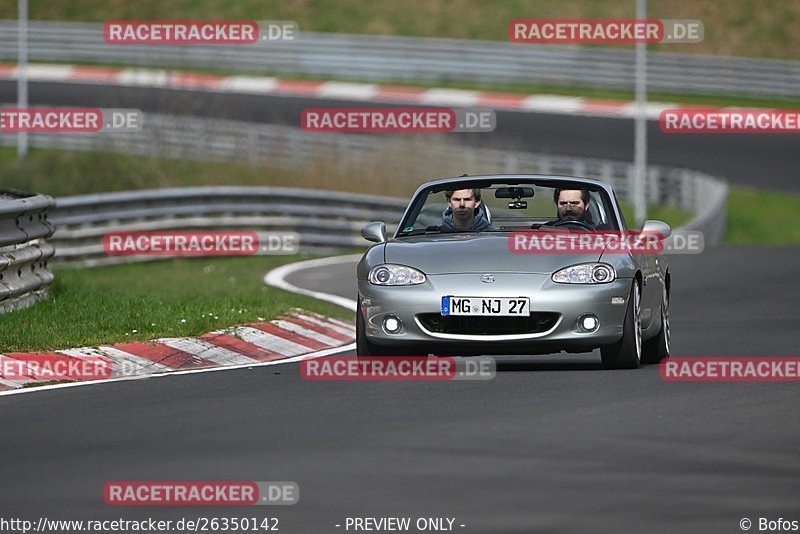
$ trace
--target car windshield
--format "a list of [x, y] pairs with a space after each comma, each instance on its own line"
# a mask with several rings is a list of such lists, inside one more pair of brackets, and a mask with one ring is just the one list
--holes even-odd
[[[584, 229], [609, 230], [618, 230], [613, 205], [604, 190], [589, 184], [574, 185], [562, 184], [558, 186], [529, 183], [493, 183], [486, 187], [448, 190], [432, 190], [419, 195], [401, 226], [398, 237], [440, 233], [450, 231], [507, 232], [532, 229], [550, 230], [553, 224], [559, 221], [558, 206], [555, 195], [561, 190], [559, 198], [567, 219], [574, 218], [590, 226]], [[582, 225], [571, 224], [564, 227], [570, 229], [582, 229]], [[466, 185], [456, 183], [454, 188]], [[480, 202], [475, 198], [480, 195]]]

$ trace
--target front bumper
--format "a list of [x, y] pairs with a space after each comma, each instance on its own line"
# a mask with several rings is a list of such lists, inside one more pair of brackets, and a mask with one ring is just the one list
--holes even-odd
[[[480, 283], [481, 273], [460, 274], [428, 275], [426, 283], [414, 286], [388, 287], [371, 285], [368, 280], [359, 280], [359, 294], [366, 335], [369, 341], [377, 345], [404, 348], [422, 353], [451, 354], [533, 354], [566, 351], [583, 352], [618, 341], [622, 337], [623, 325], [632, 279], [619, 279], [607, 284], [557, 284], [546, 274], [495, 273], [495, 283]], [[477, 297], [530, 297], [531, 313], [544, 319], [537, 322], [538, 328], [530, 328], [530, 322], [519, 331], [508, 325], [501, 334], [489, 333], [491, 329], [479, 329], [484, 333], [471, 333], [462, 329], [434, 328], [431, 319], [441, 312], [441, 298], [447, 295]], [[585, 314], [593, 314], [600, 320], [597, 329], [586, 333], [579, 327], [578, 319]], [[382, 327], [383, 320], [390, 315], [399, 319], [403, 325], [399, 333], [389, 334]], [[492, 318], [495, 325], [501, 320], [515, 321], [510, 318]]]

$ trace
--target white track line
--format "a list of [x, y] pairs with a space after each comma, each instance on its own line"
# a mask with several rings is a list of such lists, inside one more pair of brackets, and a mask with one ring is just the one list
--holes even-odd
[[65, 81], [71, 78], [73, 70], [73, 66], [69, 65], [42, 65], [33, 64], [28, 65], [27, 74], [29, 77], [38, 81]]
[[222, 79], [218, 89], [235, 93], [264, 94], [272, 92], [278, 84], [277, 78], [265, 77], [243, 76], [231, 76]]
[[365, 84], [338, 82], [323, 82], [320, 87], [319, 96], [324, 98], [341, 99], [370, 100], [377, 95], [377, 86], [373, 84]]
[[293, 285], [287, 282], [285, 278], [297, 271], [306, 269], [343, 263], [351, 263], [358, 260], [362, 257], [361, 253], [352, 255], [338, 256], [304, 261], [290, 264], [279, 267], [271, 271], [265, 275], [264, 280], [267, 285], [280, 288], [291, 292], [310, 296], [319, 300], [330, 302], [353, 311], [357, 311], [357, 302], [351, 299], [332, 294], [304, 289]]
[[455, 89], [445, 89], [433, 88], [422, 93], [422, 103], [429, 105], [444, 105], [471, 106], [475, 105], [479, 100], [481, 93], [478, 91]]

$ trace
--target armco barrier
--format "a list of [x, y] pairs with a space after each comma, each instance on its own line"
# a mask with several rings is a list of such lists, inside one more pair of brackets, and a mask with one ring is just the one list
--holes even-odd
[[[406, 204], [405, 200], [376, 196], [317, 190], [270, 187], [200, 187], [147, 190], [86, 195], [59, 198], [53, 218], [58, 228], [53, 240], [58, 247], [58, 261], [75, 262], [88, 266], [155, 259], [147, 256], [107, 256], [102, 243], [104, 234], [113, 231], [131, 231], [193, 229], [235, 229], [253, 231], [260, 234], [275, 232], [296, 232], [300, 237], [301, 251], [323, 251], [366, 246], [359, 230], [366, 222], [383, 219], [392, 228], [398, 223]], [[699, 217], [683, 228], [706, 231], [706, 244], [718, 243], [724, 232], [726, 185], [712, 178], [679, 171], [673, 178], [688, 182], [689, 195], [704, 194]], [[714, 212], [706, 210], [710, 206]]]
[[363, 246], [360, 230], [364, 223], [374, 220], [399, 220], [406, 203], [398, 199], [338, 192], [274, 187], [195, 187], [146, 190], [84, 195], [59, 198], [52, 218], [57, 227], [53, 240], [58, 249], [57, 260], [65, 262], [79, 262], [87, 266], [100, 265], [155, 258], [138, 256], [107, 256], [103, 248], [103, 236], [109, 231], [146, 231], [151, 230], [224, 229], [254, 231], [260, 235], [275, 232], [293, 232], [299, 234], [301, 251], [324, 251]]
[[48, 267], [48, 261], [54, 254], [53, 244], [45, 240], [53, 234], [54, 226], [48, 219], [48, 212], [54, 205], [54, 200], [49, 196], [12, 190], [0, 190], [0, 313], [28, 306], [48, 294], [48, 287], [53, 280], [53, 276]]
[[[270, 42], [268, 46], [115, 46], [104, 43], [103, 24], [31, 21], [29, 25], [29, 60], [144, 66], [222, 68], [249, 73], [291, 74], [375, 81], [453, 81], [504, 84], [592, 87], [632, 90], [634, 86], [635, 68], [634, 53], [628, 50], [451, 39], [302, 32], [297, 40]], [[652, 52], [648, 54], [647, 85], [653, 91], [702, 94], [797, 98], [800, 94], [800, 61], [793, 61]], [[15, 61], [17, 53], [17, 21], [0, 21], [0, 60]]]

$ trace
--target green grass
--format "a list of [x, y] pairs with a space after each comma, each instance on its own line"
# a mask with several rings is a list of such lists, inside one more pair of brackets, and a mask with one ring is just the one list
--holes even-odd
[[[227, 162], [207, 162], [156, 157], [152, 158], [98, 151], [74, 151], [43, 149], [31, 149], [26, 162], [18, 162], [15, 148], [0, 148], [0, 187], [10, 187], [35, 191], [55, 196], [63, 196], [87, 193], [170, 187], [212, 185], [288, 185], [303, 179], [305, 173], [286, 169], [272, 169]], [[310, 186], [321, 186], [310, 179], [306, 179]]]
[[[406, 170], [389, 170], [382, 163], [385, 154], [381, 152], [359, 165], [350, 164], [340, 165], [338, 159], [321, 158], [306, 162], [304, 166], [292, 168], [262, 167], [234, 161], [221, 162], [174, 159], [163, 157], [152, 158], [98, 151], [71, 151], [47, 149], [31, 149], [25, 162], [19, 163], [15, 148], [0, 148], [0, 188], [15, 188], [57, 196], [139, 189], [214, 185], [301, 187], [341, 191], [358, 191], [362, 193], [406, 197], [412, 193], [423, 181], [444, 176], [460, 174], [464, 170], [458, 162], [447, 162], [451, 168], [446, 172], [429, 169], [432, 174], [422, 177]], [[408, 153], [393, 156], [412, 158], [414, 148], [403, 145]]]
[[[507, 40], [507, 26], [511, 20], [521, 18], [634, 18], [636, 2], [629, 0], [506, 0], [499, 3], [482, 0], [305, 0], [175, 0], [168, 2], [160, 0], [140, 0], [133, 2], [98, 0], [50, 0], [46, 2], [30, 2], [30, 18], [47, 20], [104, 21], [108, 19], [217, 19], [296, 20], [302, 31], [337, 32], [496, 40]], [[704, 21], [705, 35], [702, 43], [650, 45], [651, 49], [662, 51], [800, 59], [800, 3], [795, 0], [730, 0], [723, 2], [712, 0], [649, 0], [648, 16], [653, 18], [698, 19]], [[0, 2], [0, 18], [16, 19], [16, 1]]]
[[51, 288], [51, 297], [29, 308], [4, 315], [0, 324], [0, 351], [6, 352], [56, 349], [178, 336], [192, 336], [242, 323], [273, 319], [293, 307], [299, 307], [351, 321], [355, 315], [343, 308], [267, 286], [263, 282], [264, 273], [277, 266], [302, 259], [298, 256], [259, 256], [235, 258], [199, 258], [92, 268], [55, 268], [56, 279]]
[[749, 244], [772, 245], [800, 244], [800, 195], [774, 192], [768, 192], [738, 186], [730, 188], [728, 200], [728, 229], [725, 241], [728, 244]]

